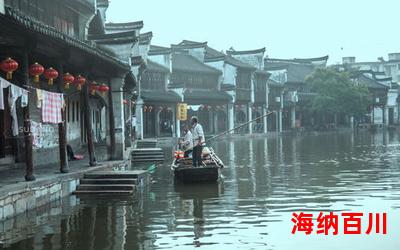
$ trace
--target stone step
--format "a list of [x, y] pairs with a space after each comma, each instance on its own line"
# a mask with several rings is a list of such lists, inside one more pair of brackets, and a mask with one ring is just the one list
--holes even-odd
[[129, 190], [135, 190], [135, 185], [129, 184], [82, 184], [77, 187], [77, 190], [114, 190], [118, 191]]
[[160, 148], [136, 148], [138, 149], [133, 149], [132, 152], [162, 152], [164, 151]]
[[157, 145], [157, 141], [155, 140], [143, 140], [141, 141], [137, 141], [136, 146], [138, 148], [155, 148]]
[[[128, 206], [133, 205], [138, 202], [137, 201], [137, 200], [134, 193], [129, 197], [128, 197], [124, 194], [120, 195], [113, 193], [109, 194], [100, 194], [96, 195], [90, 194], [79, 194], [79, 204], [86, 205], [104, 205], [109, 206], [107, 205], [116, 206]], [[99, 196], [104, 198], [99, 200]], [[122, 199], [121, 196], [125, 198]]]
[[164, 155], [140, 155], [136, 156], [131, 157], [136, 159], [142, 158], [157, 158], [164, 159]]
[[161, 163], [165, 160], [161, 159], [133, 159], [132, 162], [135, 163]]
[[132, 171], [98, 171], [84, 174], [84, 178], [87, 179], [137, 179], [140, 177], [142, 178], [148, 174], [145, 170], [136, 170]]
[[125, 179], [119, 178], [115, 178], [117, 179], [81, 179], [80, 182], [81, 186], [83, 184], [131, 184], [136, 185], [137, 183], [137, 179], [128, 179], [130, 178]]
[[164, 155], [158, 154], [156, 155], [134, 155], [131, 157], [136, 158], [154, 158], [152, 157], [157, 158], [164, 158]]
[[158, 149], [151, 149], [147, 150], [149, 149], [142, 150], [138, 149], [134, 149], [133, 151], [132, 149], [132, 153], [163, 153], [163, 151]]
[[164, 154], [162, 153], [137, 153], [139, 154], [136, 153], [132, 154], [133, 157], [138, 156], [154, 156], [152, 155], [156, 156], [159, 156], [164, 157]]
[[105, 195], [109, 196], [122, 195], [132, 195], [134, 191], [135, 190], [77, 190], [72, 194], [79, 195]]

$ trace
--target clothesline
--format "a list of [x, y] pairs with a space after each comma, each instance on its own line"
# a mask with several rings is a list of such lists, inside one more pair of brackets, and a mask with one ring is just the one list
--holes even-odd
[[9, 87], [10, 87], [8, 101], [10, 108], [12, 119], [12, 125], [13, 135], [18, 135], [18, 121], [16, 111], [16, 102], [19, 97], [21, 97], [21, 107], [26, 107], [28, 104], [28, 93], [31, 93], [26, 89], [35, 90], [37, 98], [37, 108], [41, 108], [42, 122], [45, 123], [57, 124], [63, 122], [61, 110], [62, 110], [64, 103], [64, 94], [62, 93], [53, 92], [41, 89], [28, 85], [22, 85], [26, 88], [19, 87], [0, 77], [0, 109], [4, 110], [4, 98], [3, 89]]
[[51, 93], [55, 93], [59, 94], [68, 95], [66, 94], [57, 92], [53, 92], [46, 90], [34, 87], [30, 85], [22, 85], [25, 87], [29, 89], [36, 90], [45, 91]]

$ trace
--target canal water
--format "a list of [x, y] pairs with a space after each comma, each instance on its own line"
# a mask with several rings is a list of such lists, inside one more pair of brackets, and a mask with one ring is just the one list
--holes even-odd
[[[168, 166], [169, 160], [153, 174], [154, 183], [134, 199], [121, 199], [117, 197], [106, 199], [80, 199], [73, 196], [27, 215], [22, 215], [3, 224], [1, 236], [5, 249], [128, 249], [192, 249], [198, 247], [205, 249], [274, 249], [278, 250], [307, 249], [379, 249], [392, 250], [400, 248], [400, 138], [397, 132], [384, 133], [334, 134], [298, 136], [285, 136], [277, 138], [240, 139], [216, 142], [213, 146], [227, 167], [223, 171], [223, 181], [217, 184], [189, 186], [176, 185]], [[320, 212], [332, 212], [338, 216], [338, 235], [317, 234], [318, 216]], [[314, 226], [310, 235], [298, 231], [292, 234], [294, 213], [302, 213], [312, 214]], [[361, 221], [362, 229], [360, 234], [344, 234], [344, 212], [363, 213]], [[383, 212], [387, 215], [387, 233], [383, 235]], [[370, 233], [366, 234], [369, 224], [373, 227]], [[378, 224], [376, 220], [376, 214], [382, 216]], [[369, 222], [369, 213], [373, 214], [373, 221]], [[380, 231], [376, 232], [376, 224], [380, 225]], [[173, 150], [167, 147], [167, 155]]]

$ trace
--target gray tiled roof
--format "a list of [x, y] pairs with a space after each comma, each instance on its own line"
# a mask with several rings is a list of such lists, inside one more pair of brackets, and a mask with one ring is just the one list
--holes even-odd
[[249, 54], [264, 53], [266, 49], [264, 48], [266, 47], [264, 47], [260, 49], [250, 50], [240, 51], [232, 50], [228, 50], [227, 53], [229, 55], [240, 55]]
[[194, 57], [187, 54], [175, 53], [172, 56], [172, 65], [173, 71], [197, 72], [203, 73], [214, 74], [222, 74], [222, 72], [214, 68], [203, 63]]
[[207, 42], [197, 42], [188, 40], [184, 40], [179, 44], [182, 48], [203, 47], [205, 48], [205, 61], [219, 61], [223, 60], [227, 63], [232, 65], [233, 66], [239, 67], [247, 69], [256, 69], [252, 65], [248, 64], [222, 52], [209, 47]]
[[145, 33], [141, 33], [139, 36], [139, 43], [142, 44], [150, 44], [151, 40], [153, 36], [153, 33], [151, 32], [147, 32]]
[[147, 62], [147, 66], [146, 70], [159, 72], [168, 73], [170, 72], [169, 68], [165, 66], [152, 61], [153, 60], [148, 59]]
[[26, 28], [30, 32], [36, 32], [36, 34], [45, 36], [56, 41], [67, 45], [80, 50], [81, 52], [86, 53], [123, 68], [123, 69], [127, 70], [131, 69], [129, 65], [105, 51], [91, 45], [81, 40], [67, 35], [59, 31], [54, 28], [34, 19], [29, 17], [25, 15], [21, 12], [13, 9], [9, 7], [6, 7], [6, 15], [0, 15], [0, 17], [10, 20]]
[[303, 63], [283, 63], [279, 62], [277, 63], [269, 63], [265, 66], [265, 70], [270, 71], [281, 70], [286, 69], [287, 71], [287, 82], [297, 83], [301, 83], [305, 81], [306, 77], [310, 75], [315, 71], [316, 67], [315, 65]]
[[173, 103], [179, 102], [181, 101], [181, 97], [179, 95], [172, 91], [152, 90], [141, 90], [141, 99], [142, 97], [145, 101], [158, 102], [175, 102]]
[[184, 93], [185, 102], [186, 101], [190, 100], [195, 101], [200, 101], [205, 102], [209, 101], [216, 102], [224, 102], [231, 101], [232, 99], [230, 95], [223, 91], [212, 90], [198, 89], [187, 89]]
[[137, 21], [135, 22], [117, 23], [106, 23], [105, 26], [106, 30], [135, 30], [143, 28], [144, 24], [143, 21]]
[[150, 45], [150, 49], [148, 53], [150, 55], [156, 55], [165, 54], [169, 54], [171, 53], [171, 49], [167, 47], [158, 46], [154, 45]]
[[378, 81], [375, 80], [368, 77], [363, 74], [360, 74], [358, 78], [359, 83], [363, 84], [368, 87], [366, 88], [375, 89], [389, 89], [390, 87], [378, 82]]

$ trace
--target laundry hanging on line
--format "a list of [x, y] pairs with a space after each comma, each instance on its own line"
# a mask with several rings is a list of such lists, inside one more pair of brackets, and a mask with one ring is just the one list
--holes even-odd
[[[42, 118], [42, 122], [45, 123], [50, 123], [55, 124], [62, 123], [62, 110], [64, 102], [64, 98], [62, 93], [56, 93], [43, 90], [39, 90], [41, 93], [41, 98]], [[37, 101], [40, 102], [40, 100]]]
[[25, 108], [28, 104], [28, 91], [11, 83], [4, 79], [0, 77], [0, 110], [4, 110], [4, 98], [3, 89], [9, 87], [8, 103], [10, 108], [10, 111], [12, 119], [12, 132], [13, 136], [14, 136], [18, 135], [19, 131], [18, 123], [16, 102], [19, 97], [21, 97], [21, 106]]

